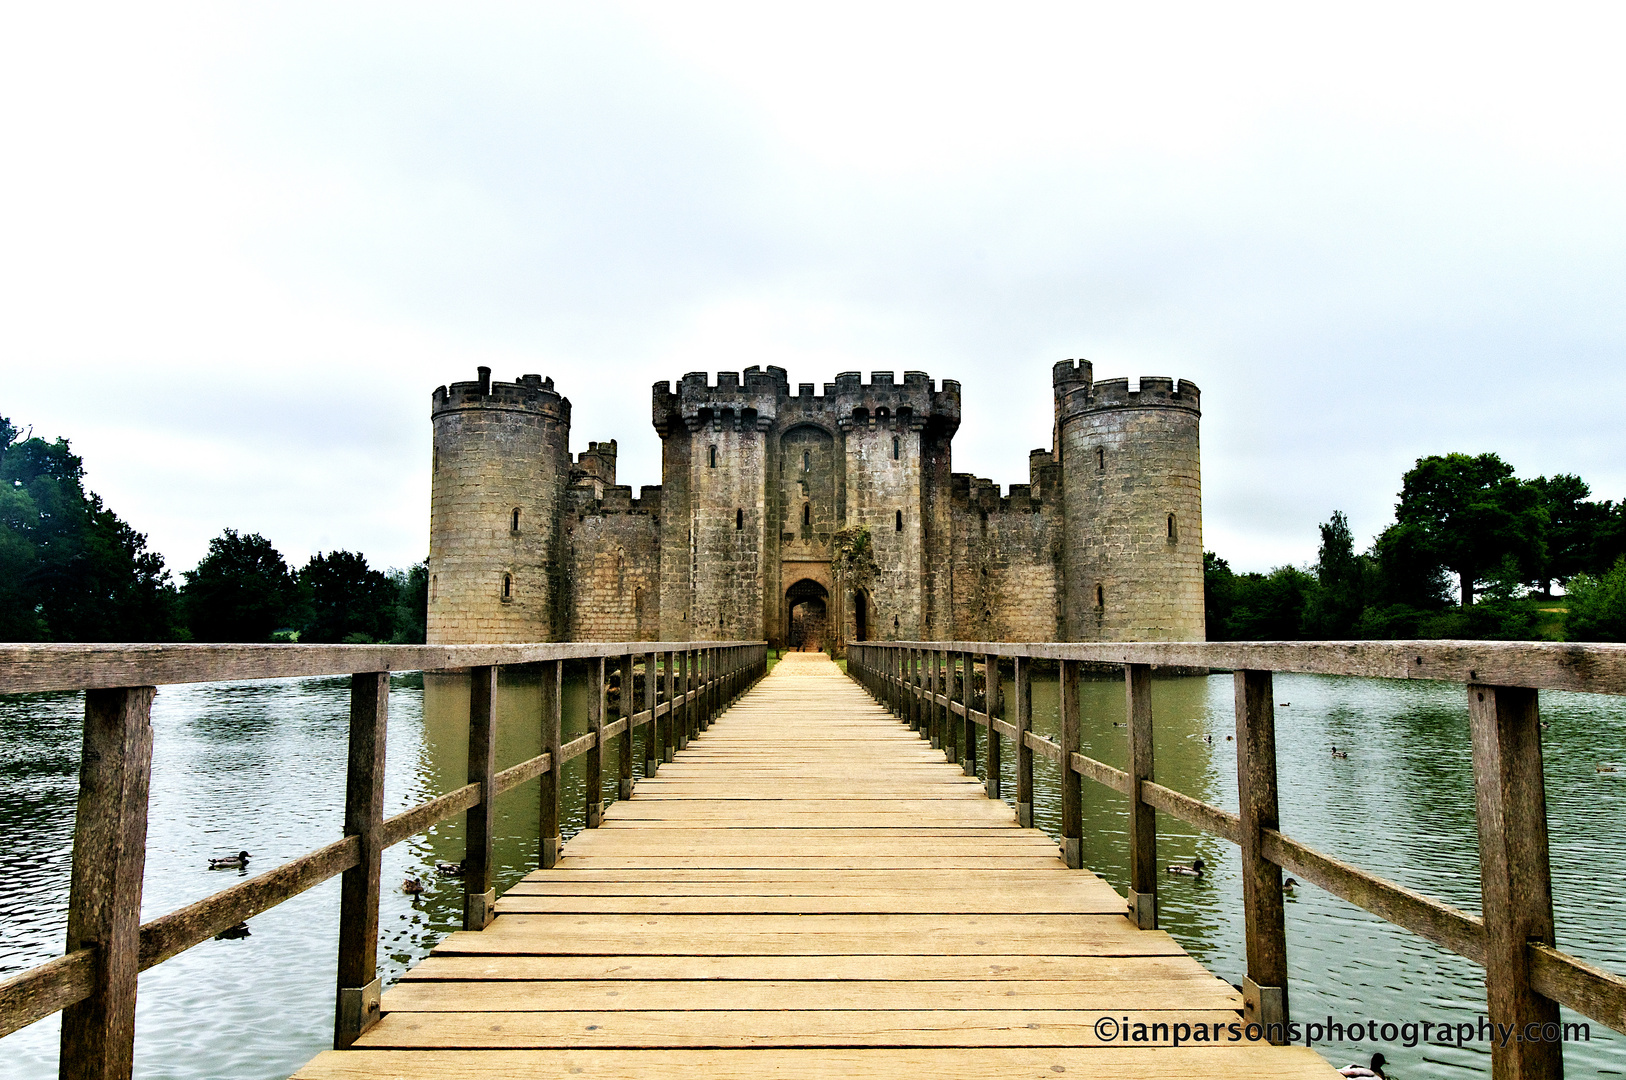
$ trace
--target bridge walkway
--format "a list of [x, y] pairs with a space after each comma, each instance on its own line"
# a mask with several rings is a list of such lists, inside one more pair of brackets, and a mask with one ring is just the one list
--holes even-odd
[[[791, 654], [628, 800], [611, 805], [601, 826], [570, 839], [557, 868], [531, 874], [499, 900], [497, 919], [485, 931], [455, 933], [383, 996], [384, 1018], [349, 1049], [321, 1054], [294, 1080], [337, 1080], [543, 1076], [728, 1078], [899, 1077], [1053, 1078], [1334, 1077], [1334, 1071], [1312, 1050], [1233, 1041], [1170, 1045], [1177, 1024], [1212, 1032], [1239, 1021], [1240, 995], [1186, 954], [1165, 932], [1138, 930], [1124, 915], [1125, 901], [1097, 876], [1064, 868], [1052, 839], [1016, 825], [1013, 813], [886, 712], [822, 654]], [[1157, 1038], [1134, 1042], [1135, 1025]]]

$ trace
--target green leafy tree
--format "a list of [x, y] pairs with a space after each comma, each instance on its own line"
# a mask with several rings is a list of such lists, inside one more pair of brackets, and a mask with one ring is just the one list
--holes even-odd
[[1546, 556], [1546, 515], [1537, 489], [1514, 478], [1512, 467], [1493, 454], [1452, 454], [1422, 458], [1405, 474], [1395, 523], [1415, 530], [1419, 553], [1457, 576], [1462, 607], [1471, 606], [1477, 586], [1510, 555], [1516, 560], [1527, 580], [1534, 580]]
[[1587, 501], [1591, 493], [1589, 486], [1577, 475], [1560, 474], [1552, 477], [1538, 477], [1528, 483], [1536, 491], [1547, 520], [1546, 547], [1533, 580], [1538, 586], [1543, 597], [1551, 597], [1551, 585], [1554, 580], [1563, 581], [1592, 567], [1595, 542], [1605, 529], [1613, 512], [1612, 504]]
[[210, 541], [208, 552], [194, 570], [183, 573], [182, 605], [190, 631], [196, 640], [218, 642], [262, 642], [270, 640], [273, 633], [286, 626], [298, 599], [296, 584], [282, 555], [267, 539], [257, 533], [242, 535], [232, 528]]
[[1365, 604], [1365, 584], [1368, 574], [1364, 558], [1355, 552], [1353, 536], [1344, 513], [1335, 510], [1330, 521], [1320, 526], [1321, 541], [1316, 568], [1316, 585], [1309, 595], [1304, 621], [1305, 631], [1312, 637], [1324, 639], [1345, 639], [1350, 637], [1359, 621]]
[[323, 643], [368, 643], [389, 640], [393, 634], [398, 588], [385, 573], [370, 568], [364, 555], [346, 550], [314, 555], [299, 572], [299, 585], [309, 605], [309, 614], [301, 633], [301, 641]]
[[1565, 627], [1566, 633], [1571, 640], [1626, 643], [1626, 557], [1622, 557], [1611, 569], [1600, 575], [1580, 574], [1571, 579], [1566, 594], [1568, 611]]
[[396, 569], [389, 571], [388, 575], [396, 593], [393, 615], [393, 632], [390, 641], [400, 644], [423, 644], [426, 640], [426, 631], [429, 575], [426, 560], [415, 564], [405, 570]]
[[1204, 582], [1206, 635], [1208, 640], [1230, 640], [1227, 636], [1235, 606], [1236, 576], [1225, 559], [1210, 551], [1204, 551]]
[[0, 637], [12, 640], [102, 641], [170, 640], [176, 633], [176, 594], [161, 556], [147, 549], [147, 540], [83, 487], [83, 463], [65, 440], [26, 439], [10, 421], [0, 417]]

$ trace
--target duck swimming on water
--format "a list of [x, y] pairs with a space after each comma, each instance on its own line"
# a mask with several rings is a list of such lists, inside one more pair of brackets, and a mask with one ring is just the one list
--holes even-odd
[[210, 870], [245, 868], [250, 856], [246, 850], [238, 852], [236, 855], [209, 859], [209, 866]]
[[405, 893], [415, 896], [422, 894], [427, 890], [420, 879], [414, 877], [404, 879], [401, 889]]
[[1204, 877], [1205, 863], [1201, 857], [1195, 857], [1190, 865], [1180, 864], [1172, 864], [1167, 867], [1167, 872], [1171, 874], [1199, 878]]
[[1332, 746], [1332, 759], [1348, 759], [1348, 753], [1344, 751], [1340, 751], [1336, 746]]
[[1381, 1053], [1374, 1053], [1371, 1058], [1369, 1067], [1356, 1065], [1347, 1066], [1337, 1072], [1342, 1076], [1352, 1078], [1366, 1078], [1375, 1077], [1381, 1080], [1387, 1080], [1387, 1075], [1383, 1070], [1386, 1060], [1385, 1056]]
[[436, 869], [437, 873], [443, 876], [456, 877], [461, 877], [465, 872], [465, 861], [454, 863], [441, 861], [436, 863]]

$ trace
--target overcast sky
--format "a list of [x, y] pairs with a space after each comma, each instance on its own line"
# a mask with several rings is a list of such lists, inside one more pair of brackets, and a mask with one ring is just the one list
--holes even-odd
[[380, 566], [409, 564], [427, 552], [431, 390], [488, 363], [498, 378], [548, 374], [574, 403], [573, 447], [618, 438], [623, 484], [660, 482], [648, 387], [687, 372], [779, 363], [797, 381], [827, 382], [838, 370], [921, 369], [965, 388], [954, 466], [1007, 484], [1027, 481], [1027, 450], [1049, 443], [1051, 363], [1084, 356], [1100, 377], [1167, 375], [1202, 387], [1205, 545], [1243, 569], [1314, 560], [1318, 523], [1342, 508], [1364, 544], [1390, 519], [1401, 473], [1421, 454], [1498, 451], [1524, 475], [1578, 471], [1602, 498], [1626, 498], [1621, 414], [1626, 387], [1626, 67], [1619, 7], [1448, 5], [831, 5], [813, 6], [388, 4], [10, 5], [0, 33], [0, 414], [75, 445], [95, 489], [182, 571], [225, 526], [265, 533], [297, 564], [317, 550], [358, 549]]

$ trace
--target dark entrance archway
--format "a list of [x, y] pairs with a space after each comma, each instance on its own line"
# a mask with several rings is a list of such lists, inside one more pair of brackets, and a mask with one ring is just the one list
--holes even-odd
[[855, 590], [853, 594], [854, 604], [854, 641], [865, 641], [869, 639], [869, 604], [867, 595], [861, 590]]
[[790, 586], [786, 593], [785, 604], [787, 622], [786, 642], [791, 650], [822, 651], [826, 649], [829, 630], [828, 593], [823, 585], [809, 579], [801, 579]]

